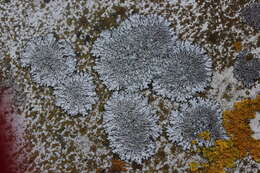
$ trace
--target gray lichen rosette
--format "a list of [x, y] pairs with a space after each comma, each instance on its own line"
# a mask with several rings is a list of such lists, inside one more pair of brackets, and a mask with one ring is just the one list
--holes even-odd
[[260, 59], [258, 58], [253, 57], [253, 56], [250, 52], [246, 51], [242, 51], [236, 58], [233, 71], [234, 77], [244, 85], [244, 86], [249, 87], [253, 86], [258, 79], [260, 79]]
[[89, 74], [85, 73], [81, 73], [79, 74], [75, 74], [70, 77], [66, 78], [66, 80], [58, 85], [54, 87], [55, 103], [56, 105], [61, 107], [63, 109], [69, 114], [73, 116], [74, 115], [80, 114], [85, 115], [92, 109], [92, 105], [96, 103], [98, 99], [95, 90], [95, 86], [92, 78]]
[[61, 81], [66, 77], [72, 74], [75, 69], [76, 62], [75, 55], [74, 51], [72, 47], [67, 41], [63, 40], [59, 40], [55, 38], [54, 34], [48, 34], [43, 36], [35, 37], [28, 41], [25, 47], [21, 53], [21, 65], [24, 67], [30, 67], [30, 72], [34, 81], [39, 84], [43, 86], [54, 86]]
[[96, 58], [96, 65], [94, 68], [99, 74], [101, 79], [110, 90], [116, 90], [125, 89], [133, 91], [141, 90], [147, 88], [152, 79], [154, 73], [158, 67], [160, 59], [164, 57], [170, 47], [172, 47], [174, 35], [172, 31], [169, 27], [170, 23], [160, 16], [154, 15], [142, 16], [144, 15], [133, 15], [126, 20], [116, 28], [102, 32], [99, 37], [95, 42], [91, 52]]
[[[203, 146], [211, 146], [216, 139], [226, 138], [225, 131], [222, 125], [221, 111], [217, 102], [211, 100], [197, 99], [192, 99], [189, 105], [187, 104], [183, 106], [182, 110], [178, 111], [172, 111], [169, 120], [169, 125], [167, 129], [167, 133], [170, 141], [171, 141], [183, 147], [183, 149], [191, 149], [191, 145], [192, 141], [196, 141], [198, 145]], [[205, 133], [209, 135], [208, 139], [203, 138], [202, 133]]]
[[253, 27], [259, 30], [260, 28], [260, 17], [259, 13], [260, 9], [260, 2], [254, 2], [256, 3], [252, 3], [247, 6], [243, 8], [242, 9], [240, 13], [240, 15], [241, 15], [244, 22]]
[[172, 100], [183, 101], [190, 97], [197, 92], [203, 91], [205, 87], [209, 86], [211, 80], [212, 72], [212, 62], [210, 58], [203, 49], [196, 45], [191, 44], [190, 42], [185, 41], [183, 42], [178, 42], [169, 55], [169, 57], [165, 59], [163, 67], [160, 72], [154, 77], [153, 82], [153, 90], [160, 95], [164, 96]]
[[155, 153], [156, 147], [155, 139], [161, 134], [161, 129], [158, 124], [158, 118], [155, 113], [153, 109], [148, 103], [147, 99], [142, 96], [138, 94], [118, 93], [114, 93], [105, 106], [105, 111], [103, 117], [103, 125], [106, 132], [112, 148], [113, 152], [118, 154], [121, 159], [128, 162], [135, 162], [140, 164], [143, 160], [147, 159]]

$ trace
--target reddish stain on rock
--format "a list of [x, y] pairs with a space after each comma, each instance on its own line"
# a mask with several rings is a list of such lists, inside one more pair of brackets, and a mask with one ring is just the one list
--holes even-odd
[[6, 117], [10, 108], [11, 105], [8, 102], [8, 96], [4, 95], [6, 88], [1, 88], [0, 91], [0, 172], [3, 173], [11, 173], [10, 170], [10, 166], [15, 163], [10, 162], [8, 163], [6, 158], [7, 158], [8, 152], [7, 139], [10, 143], [11, 141], [11, 139], [7, 133], [8, 129], [8, 125], [6, 121]]
[[21, 171], [14, 171], [13, 168], [18, 168], [14, 158], [12, 159], [10, 151], [10, 146], [15, 142], [15, 134], [12, 134], [12, 126], [8, 120], [7, 119], [10, 114], [13, 113], [12, 110], [11, 97], [8, 93], [8, 88], [0, 88], [0, 173], [17, 173]]

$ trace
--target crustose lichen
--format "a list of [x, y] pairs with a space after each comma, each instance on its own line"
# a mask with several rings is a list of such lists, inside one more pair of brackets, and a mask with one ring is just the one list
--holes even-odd
[[86, 115], [88, 112], [92, 107], [92, 105], [96, 103], [97, 99], [97, 97], [95, 91], [95, 86], [90, 75], [86, 73], [83, 73], [79, 74], [74, 74], [74, 75], [67, 78], [63, 82], [58, 85], [54, 87], [54, 94], [56, 98], [56, 105], [61, 107], [62, 108], [71, 115], [75, 115], [80, 114]]
[[172, 32], [167, 21], [162, 17], [155, 15], [150, 15], [146, 16], [140, 15], [134, 15], [130, 17], [116, 28], [102, 32], [99, 37], [95, 42], [91, 52], [95, 56], [97, 57], [95, 68], [100, 75], [100, 77], [110, 90], [117, 90], [121, 89], [136, 90], [147, 88], [152, 79], [154, 73], [159, 65], [158, 61], [166, 55], [167, 51], [172, 45]]
[[54, 86], [66, 77], [72, 74], [75, 69], [76, 62], [75, 55], [74, 51], [71, 46], [67, 41], [63, 40], [59, 40], [54, 37], [54, 34], [48, 34], [46, 35], [32, 38], [30, 41], [28, 41], [24, 49], [21, 54], [21, 62], [22, 66], [31, 68], [30, 70], [33, 80], [39, 84], [45, 86]]
[[114, 153], [118, 154], [122, 160], [130, 162], [133, 161], [139, 163], [143, 162], [141, 160], [147, 159], [154, 154], [156, 149], [156, 145], [155, 140], [159, 136], [161, 132], [161, 128], [157, 125], [158, 118], [150, 105], [148, 105], [148, 101], [140, 95], [138, 94], [118, 93], [114, 93], [105, 106], [105, 111], [103, 117], [103, 125], [108, 136], [109, 141]]
[[207, 56], [205, 51], [197, 45], [193, 45], [189, 42], [182, 42], [177, 44], [173, 48], [172, 53], [169, 53], [169, 57], [162, 61], [164, 68], [160, 68], [160, 73], [154, 78], [153, 89], [159, 94], [167, 97], [173, 100], [183, 101], [190, 97], [197, 92], [201, 91], [208, 86], [211, 79], [212, 63], [211, 59]]
[[258, 58], [253, 58], [253, 55], [246, 51], [242, 51], [237, 57], [234, 65], [234, 69], [233, 72], [234, 76], [237, 80], [242, 82], [246, 87], [251, 87], [253, 84], [254, 86], [255, 81], [260, 78], [260, 59]]
[[216, 102], [210, 100], [198, 99], [192, 99], [189, 106], [185, 104], [182, 111], [173, 111], [170, 116], [169, 121], [170, 125], [169, 125], [167, 130], [168, 134], [170, 140], [180, 145], [185, 149], [190, 149], [193, 142], [201, 146], [209, 146], [213, 144], [215, 140], [221, 138], [225, 137], [225, 132], [222, 126], [221, 113], [219, 106]]

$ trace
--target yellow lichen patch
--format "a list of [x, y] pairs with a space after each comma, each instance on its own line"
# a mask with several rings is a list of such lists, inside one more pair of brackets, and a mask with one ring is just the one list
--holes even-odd
[[210, 132], [206, 131], [204, 131], [198, 134], [198, 135], [201, 139], [205, 140], [209, 140], [210, 138]]
[[260, 161], [260, 140], [257, 140], [252, 137], [253, 132], [250, 127], [249, 124], [250, 119], [251, 119], [255, 118], [256, 112], [260, 110], [260, 95], [257, 95], [256, 99], [246, 99], [236, 103], [233, 110], [230, 110], [224, 111], [223, 116], [224, 122], [224, 126], [233, 143], [236, 148], [240, 151], [241, 155], [245, 156], [248, 154], [252, 155], [253, 159], [256, 161]]
[[238, 42], [233, 43], [234, 49], [235, 47], [236, 52], [240, 52], [242, 50], [242, 46], [241, 42], [237, 41]]
[[193, 151], [200, 152], [200, 148], [197, 140], [192, 140], [191, 143], [191, 151]]
[[191, 143], [192, 145], [196, 145], [197, 143], [197, 141], [196, 140], [192, 140]]
[[189, 163], [190, 169], [192, 172], [198, 171], [198, 170], [200, 166], [200, 164], [196, 162], [191, 162]]
[[202, 151], [203, 156], [208, 160], [208, 164], [203, 166], [207, 169], [203, 169], [206, 170], [201, 172], [215, 173], [219, 173], [224, 172], [224, 169], [227, 168], [231, 168], [234, 166], [234, 162], [239, 158], [240, 158], [240, 153], [238, 149], [234, 147], [232, 141], [228, 140], [217, 140], [215, 146], [213, 146], [209, 148], [203, 148]]
[[[250, 154], [255, 161], [260, 161], [260, 140], [257, 140], [252, 137], [253, 132], [250, 128], [249, 123], [251, 119], [255, 118], [256, 112], [260, 112], [260, 95], [256, 95], [256, 99], [246, 99], [239, 102], [235, 103], [234, 108], [231, 110], [224, 111], [223, 116], [223, 124], [230, 138], [229, 140], [216, 140], [215, 145], [208, 148], [204, 147], [197, 151], [201, 151], [204, 158], [208, 160], [208, 163], [203, 165], [197, 166], [199, 168], [203, 167], [203, 169], [197, 169], [196, 172], [219, 173], [225, 172], [225, 168], [231, 168], [235, 166], [234, 164], [236, 160], [241, 159], [249, 154]], [[197, 167], [192, 166], [193, 170]]]

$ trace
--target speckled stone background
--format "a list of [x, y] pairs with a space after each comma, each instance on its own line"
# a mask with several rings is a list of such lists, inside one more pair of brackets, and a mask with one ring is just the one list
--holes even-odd
[[[156, 142], [157, 146], [156, 154], [141, 164], [131, 163], [123, 163], [117, 155], [112, 153], [107, 136], [102, 126], [102, 114], [106, 102], [112, 94], [101, 81], [98, 74], [93, 68], [96, 59], [90, 53], [93, 43], [102, 31], [116, 27], [128, 17], [134, 14], [157, 14], [165, 18], [171, 23], [171, 27], [180, 40], [187, 40], [202, 46], [213, 61], [213, 79], [208, 88], [196, 96], [213, 99], [219, 102], [222, 110], [232, 109], [234, 103], [245, 98], [250, 98], [254, 99], [260, 90], [260, 84], [258, 80], [252, 87], [248, 88], [234, 78], [233, 71], [236, 56], [243, 50], [249, 50], [254, 57], [259, 58], [260, 52], [260, 32], [243, 21], [240, 15], [240, 10], [249, 4], [258, 1], [241, 0], [111, 0], [0, 0], [0, 86], [10, 88], [4, 92], [13, 100], [11, 104], [15, 111], [7, 118], [11, 125], [10, 133], [15, 134], [15, 142], [10, 149], [13, 153], [12, 157], [20, 163], [17, 172], [53, 173], [130, 172], [135, 173], [139, 172], [150, 173], [154, 172], [169, 173], [183, 173], [195, 171], [207, 172], [207, 168], [199, 169], [193, 168], [191, 163], [205, 163], [209, 161], [198, 152], [192, 151], [184, 151], [179, 147], [169, 141], [164, 128], [168, 123], [167, 118], [172, 110], [178, 108], [180, 104], [156, 95], [148, 89], [142, 91], [143, 95], [149, 98], [149, 103], [157, 110], [159, 117], [159, 125], [163, 128], [163, 132]], [[58, 38], [68, 40], [76, 51], [77, 72], [89, 72], [94, 79], [98, 100], [93, 109], [87, 116], [70, 116], [54, 104], [53, 87], [42, 87], [32, 81], [29, 70], [20, 66], [20, 54], [26, 43], [33, 37], [47, 34], [54, 33]], [[249, 156], [236, 161], [232, 168], [225, 169], [226, 172], [250, 172], [257, 173], [260, 169], [260, 163], [255, 161]]]

